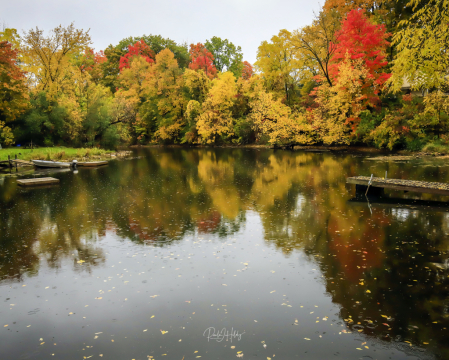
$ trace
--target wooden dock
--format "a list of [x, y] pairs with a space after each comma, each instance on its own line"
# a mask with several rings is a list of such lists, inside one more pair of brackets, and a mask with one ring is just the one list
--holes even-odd
[[13, 168], [21, 167], [26, 166], [33, 166], [33, 164], [32, 162], [19, 159], [12, 159], [14, 160], [10, 160], [0, 161], [0, 167]]
[[49, 177], [45, 177], [43, 178], [33, 178], [17, 180], [18, 185], [23, 186], [28, 186], [45, 185], [58, 183], [61, 181], [58, 179]]
[[[386, 179], [378, 177], [373, 177], [370, 187], [370, 191], [376, 188], [398, 190], [398, 191], [413, 192], [436, 194], [449, 196], [449, 183], [430, 182], [409, 180], [397, 179]], [[361, 176], [351, 177], [347, 178], [346, 183], [355, 184], [359, 187], [357, 189], [365, 192], [371, 177]]]

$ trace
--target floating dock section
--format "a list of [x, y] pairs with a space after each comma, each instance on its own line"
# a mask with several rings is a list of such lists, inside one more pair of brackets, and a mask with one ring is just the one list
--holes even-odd
[[[378, 177], [373, 177], [372, 181], [371, 181], [369, 193], [382, 191], [382, 189], [389, 189], [408, 192], [428, 193], [449, 196], [449, 183], [430, 182], [409, 180], [397, 179], [386, 179]], [[347, 178], [346, 183], [355, 184], [357, 192], [361, 191], [365, 192], [367, 188], [371, 177], [361, 176], [351, 177]]]
[[18, 185], [23, 186], [28, 186], [45, 185], [58, 183], [61, 181], [58, 179], [49, 177], [45, 177], [43, 178], [34, 178], [17, 180]]

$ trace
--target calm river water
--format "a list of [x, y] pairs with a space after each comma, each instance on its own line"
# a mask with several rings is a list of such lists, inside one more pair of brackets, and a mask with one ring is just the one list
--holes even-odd
[[60, 179], [60, 184], [43, 188], [19, 188], [14, 177], [0, 178], [0, 359], [220, 359], [449, 359], [449, 208], [444, 204], [449, 198], [388, 192], [385, 199], [356, 200], [354, 186], [345, 184], [346, 176], [369, 175], [383, 176], [388, 169], [388, 177], [449, 182], [449, 166], [445, 162], [426, 164], [416, 162], [382, 163], [366, 160], [367, 155], [244, 149], [211, 149], [152, 148], [136, 151], [135, 159], [113, 162], [102, 168], [50, 173]]

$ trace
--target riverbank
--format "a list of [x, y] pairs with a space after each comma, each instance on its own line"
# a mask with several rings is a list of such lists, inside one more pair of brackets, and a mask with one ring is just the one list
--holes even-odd
[[67, 161], [71, 161], [75, 159], [79, 161], [100, 160], [109, 160], [113, 158], [127, 156], [131, 152], [127, 151], [118, 151], [93, 148], [78, 148], [56, 147], [45, 147], [34, 149], [27, 149], [18, 147], [16, 148], [12, 148], [0, 149], [0, 161], [8, 160], [8, 156], [12, 159], [16, 158], [23, 160], [44, 160]]

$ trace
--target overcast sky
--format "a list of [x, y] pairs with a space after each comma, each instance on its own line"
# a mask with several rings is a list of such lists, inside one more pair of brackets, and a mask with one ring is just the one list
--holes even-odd
[[214, 36], [229, 40], [237, 46], [241, 46], [245, 60], [254, 63], [258, 47], [263, 40], [268, 40], [282, 29], [293, 30], [312, 23], [313, 11], [318, 11], [320, 6], [317, 0], [225, 0], [221, 1], [205, 0], [89, 0], [0, 0], [0, 22], [8, 27], [17, 29], [20, 33], [36, 26], [46, 31], [59, 25], [68, 26], [73, 20], [76, 28], [89, 29], [94, 48], [98, 51], [127, 37], [154, 34], [159, 34], [180, 43], [184, 42], [191, 43], [204, 42]]

